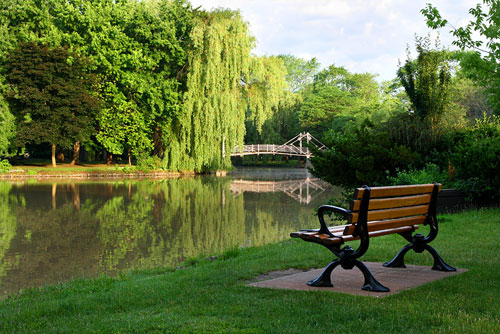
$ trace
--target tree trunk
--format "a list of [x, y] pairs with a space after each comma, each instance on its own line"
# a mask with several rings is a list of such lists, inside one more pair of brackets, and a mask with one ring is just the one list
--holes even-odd
[[69, 163], [72, 165], [79, 164], [80, 147], [80, 143], [78, 140], [73, 146], [73, 154], [72, 161]]
[[107, 165], [111, 165], [112, 163], [113, 158], [113, 154], [112, 153], [108, 153], [107, 156], [106, 163]]
[[52, 147], [51, 154], [52, 167], [57, 167], [56, 162], [56, 144], [52, 144], [51, 149]]
[[129, 148], [128, 153], [128, 162], [129, 166], [132, 166], [131, 161], [131, 151]]
[[153, 135], [153, 145], [154, 143], [153, 155], [155, 155], [161, 158], [163, 155], [163, 149], [162, 134], [159, 126], [156, 126]]

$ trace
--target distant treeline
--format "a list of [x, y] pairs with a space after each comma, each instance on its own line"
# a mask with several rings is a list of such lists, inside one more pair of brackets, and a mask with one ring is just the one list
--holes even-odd
[[0, 148], [4, 157], [27, 145], [45, 144], [52, 148], [53, 158], [58, 148], [73, 148], [77, 160], [79, 147], [96, 152], [105, 149], [110, 157], [118, 155], [132, 157], [163, 169], [201, 171], [228, 168], [230, 164], [230, 150], [244, 142], [245, 121], [251, 121], [259, 130], [287, 95], [286, 69], [281, 59], [276, 57], [257, 57], [250, 54], [255, 42], [239, 13], [227, 10], [206, 11], [193, 8], [188, 1], [178, 0], [22, 0], [3, 0], [0, 4]]

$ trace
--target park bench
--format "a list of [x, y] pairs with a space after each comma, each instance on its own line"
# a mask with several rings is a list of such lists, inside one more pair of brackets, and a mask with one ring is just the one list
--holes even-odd
[[[293, 237], [320, 244], [329, 249], [337, 258], [326, 266], [322, 273], [314, 280], [307, 282], [309, 286], [326, 287], [331, 287], [331, 273], [339, 265], [345, 269], [359, 268], [364, 276], [363, 290], [388, 293], [389, 289], [376, 280], [368, 268], [358, 259], [368, 251], [370, 238], [397, 233], [410, 243], [403, 247], [392, 260], [384, 264], [385, 267], [405, 267], [404, 256], [411, 249], [418, 253], [427, 250], [433, 256], [434, 262], [432, 269], [442, 271], [455, 271], [456, 269], [446, 264], [434, 248], [428, 244], [436, 238], [438, 231], [438, 223], [436, 217], [436, 202], [442, 184], [417, 185], [378, 187], [372, 187], [364, 186], [355, 190], [349, 210], [335, 206], [325, 205], [321, 206], [317, 212], [320, 224], [320, 229], [305, 229], [289, 234]], [[328, 227], [324, 218], [325, 213], [337, 213], [347, 220], [347, 224]], [[414, 234], [419, 225], [430, 225], [429, 235]], [[358, 248], [355, 250], [348, 245], [341, 247], [347, 241], [360, 240]]]

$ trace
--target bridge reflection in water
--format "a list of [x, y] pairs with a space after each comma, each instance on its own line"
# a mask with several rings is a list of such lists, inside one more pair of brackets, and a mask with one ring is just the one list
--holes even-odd
[[297, 179], [277, 181], [251, 180], [238, 179], [231, 182], [230, 189], [232, 193], [239, 194], [245, 192], [255, 192], [259, 193], [274, 192], [282, 192], [302, 204], [309, 204], [313, 198], [327, 190], [329, 185], [317, 178], [312, 178], [308, 177], [304, 179]]

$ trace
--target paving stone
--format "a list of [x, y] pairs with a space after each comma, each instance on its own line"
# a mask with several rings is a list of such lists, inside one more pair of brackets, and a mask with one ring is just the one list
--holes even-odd
[[248, 283], [249, 286], [282, 289], [331, 291], [345, 293], [355, 295], [360, 295], [376, 297], [384, 297], [390, 295], [428, 283], [465, 272], [468, 270], [458, 268], [456, 272], [444, 272], [432, 270], [430, 266], [423, 266], [407, 265], [407, 268], [389, 268], [383, 267], [382, 263], [362, 262], [367, 266], [378, 281], [389, 288], [391, 292], [375, 292], [360, 290], [364, 282], [362, 273], [359, 269], [345, 270], [338, 266], [333, 272], [331, 277], [334, 287], [312, 287], [307, 285], [306, 282], [313, 279], [319, 275], [323, 269], [315, 269], [307, 271], [280, 276], [279, 274], [275, 274], [278, 278], [268, 279], [263, 275], [261, 281]]

